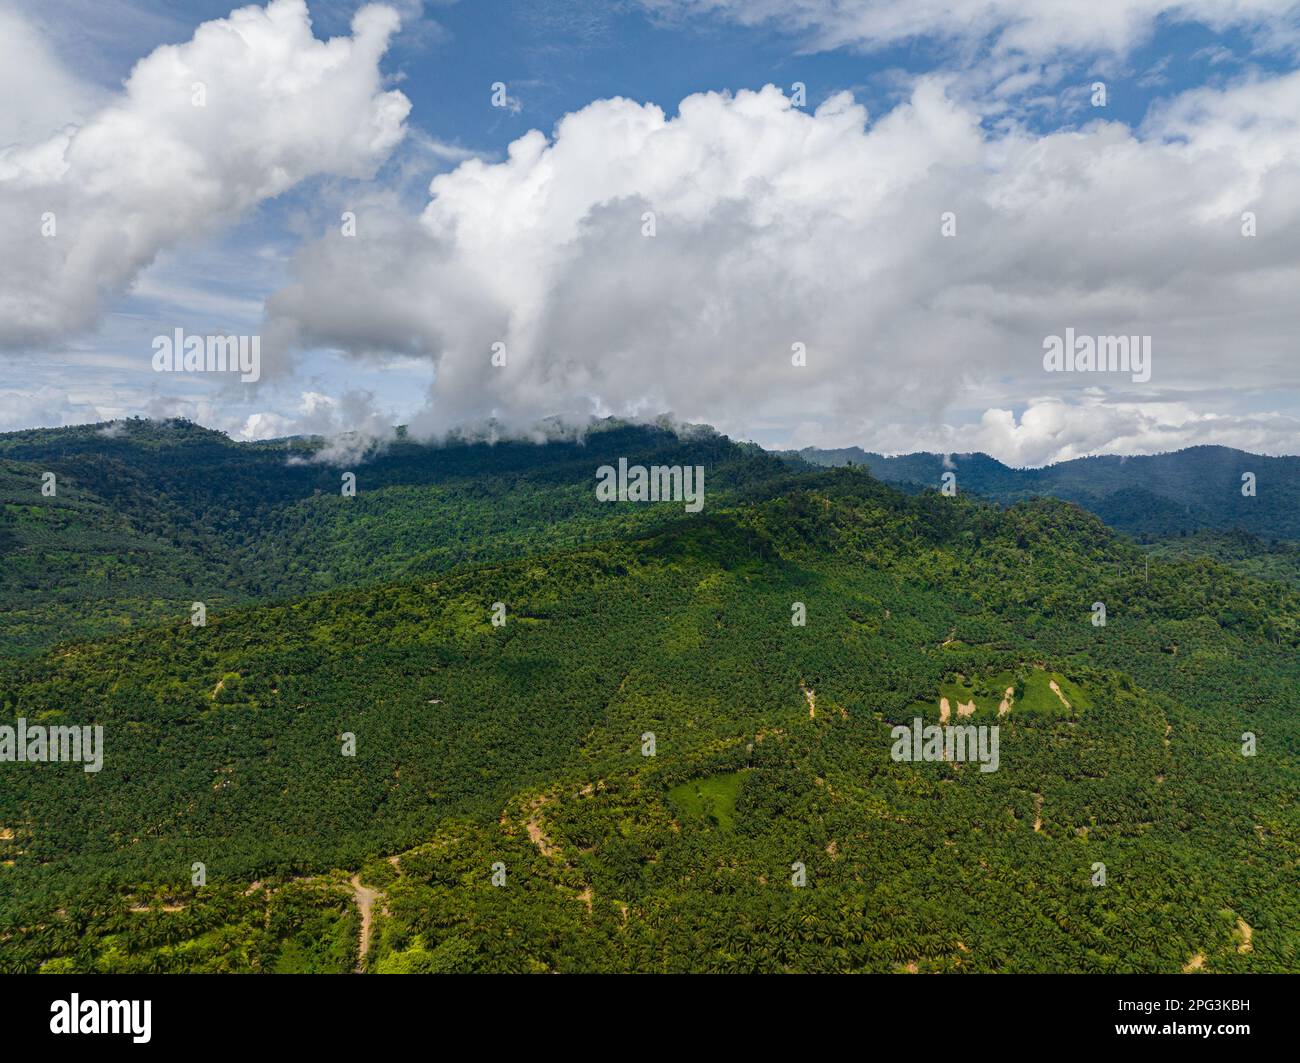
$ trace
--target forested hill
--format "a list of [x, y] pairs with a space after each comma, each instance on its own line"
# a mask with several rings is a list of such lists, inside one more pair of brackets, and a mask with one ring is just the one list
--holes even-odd
[[[351, 586], [595, 541], [656, 526], [671, 515], [671, 507], [602, 505], [595, 497], [596, 469], [603, 464], [700, 465], [706, 469], [706, 508], [789, 480], [790, 467], [754, 445], [742, 445], [703, 427], [678, 434], [663, 428], [606, 423], [579, 441], [418, 444], [401, 439], [362, 457], [327, 459], [324, 441], [301, 439], [245, 444], [184, 421], [130, 421], [0, 435], [0, 560], [5, 576], [0, 595], [0, 652], [36, 649], [65, 638], [108, 633], [188, 614], [193, 601], [220, 606], [291, 597], [336, 586]], [[355, 497], [343, 495], [344, 476], [355, 475]], [[41, 493], [49, 473], [54, 474], [55, 494]]]
[[[1239, 529], [1270, 539], [1300, 539], [1300, 457], [1267, 457], [1219, 446], [1200, 446], [1160, 455], [1131, 457], [1103, 456], [1076, 459], [1040, 468], [1013, 469], [982, 453], [945, 455], [922, 453], [888, 457], [854, 448], [827, 450], [812, 448], [786, 454], [812, 464], [826, 466], [861, 465], [883, 481], [917, 487], [938, 488], [946, 471], [955, 472], [958, 488], [1002, 503], [1044, 495], [1076, 502], [1120, 530], [1139, 536], [1163, 536], [1206, 529], [1223, 531]], [[1255, 474], [1255, 495], [1242, 494], [1244, 473]]]
[[[1112, 971], [1285, 971], [1300, 968], [1300, 703], [1300, 595], [1281, 581], [1256, 581], [1208, 560], [1149, 559], [1078, 506], [1042, 498], [1003, 509], [966, 496], [905, 495], [855, 470], [807, 470], [783, 481], [767, 478], [770, 458], [722, 449], [720, 459], [738, 461], [736, 497], [688, 515], [675, 505], [611, 504], [630, 523], [580, 547], [528, 540], [530, 553], [271, 603], [214, 608], [201, 628], [180, 612], [157, 624], [0, 661], [0, 712], [14, 718], [104, 726], [103, 770], [86, 774], [78, 764], [7, 765], [0, 803], [0, 965], [7, 971]], [[893, 727], [950, 720], [1001, 730], [998, 770], [954, 762], [901, 762], [892, 755]]]
[[[342, 459], [321, 440], [294, 439], [242, 444], [186, 421], [132, 421], [0, 434], [0, 652], [30, 652], [67, 638], [107, 634], [184, 615], [195, 601], [218, 607], [289, 598], [338, 586], [355, 586], [596, 541], [660, 526], [671, 514], [669, 507], [607, 506], [594, 498], [595, 469], [604, 463], [697, 464], [706, 467], [706, 506], [766, 497], [817, 464], [854, 463], [907, 490], [934, 488], [946, 470], [942, 456], [923, 453], [890, 459], [851, 449], [776, 456], [700, 427], [679, 435], [666, 428], [608, 422], [576, 441], [417, 444], [403, 438], [367, 454]], [[1070, 499], [1143, 540], [1200, 527], [1248, 529], [1262, 538], [1218, 552], [1201, 537], [1156, 546], [1164, 555], [1191, 556], [1202, 543], [1204, 552], [1251, 574], [1289, 578], [1294, 569], [1271, 540], [1297, 534], [1297, 459], [1261, 458], [1222, 448], [1198, 448], [1152, 458], [1091, 458], [1041, 469], [1015, 470], [979, 454], [950, 457], [960, 490], [1006, 503], [1043, 494]], [[1241, 471], [1256, 472], [1257, 495], [1241, 496]], [[344, 473], [356, 476], [356, 497], [343, 495]], [[52, 474], [56, 493], [41, 492]]]

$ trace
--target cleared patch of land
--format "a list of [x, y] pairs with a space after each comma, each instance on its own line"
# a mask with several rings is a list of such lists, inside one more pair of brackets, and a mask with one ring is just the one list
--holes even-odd
[[932, 716], [937, 708], [940, 724], [947, 724], [951, 718], [967, 718], [987, 715], [1006, 716], [1015, 710], [1016, 714], [1045, 714], [1058, 716], [1065, 712], [1074, 713], [1091, 708], [1091, 701], [1083, 687], [1062, 674], [1037, 667], [1022, 666], [1014, 672], [1007, 670], [970, 677], [957, 672], [941, 682], [934, 702], [914, 701], [908, 708], [908, 715]]
[[669, 790], [669, 798], [688, 815], [705, 819], [720, 830], [729, 831], [734, 828], [735, 816], [735, 805], [747, 773], [745, 771], [690, 780]]

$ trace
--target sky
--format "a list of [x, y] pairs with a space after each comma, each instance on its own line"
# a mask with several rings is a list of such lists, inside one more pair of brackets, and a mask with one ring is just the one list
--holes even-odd
[[[211, 0], [0, 0], [0, 430], [179, 415], [245, 439], [341, 432], [382, 441], [401, 423], [418, 438], [570, 435], [602, 416], [701, 423], [767, 447], [856, 446], [887, 453], [984, 451], [1015, 466], [1216, 443], [1268, 454], [1300, 454], [1300, 0], [611, 0], [281, 0], [240, 8]], [[233, 336], [258, 353], [256, 374], [158, 365], [178, 331], [202, 345]], [[1088, 349], [1133, 357], [1090, 368]], [[1072, 355], [1053, 362], [1054, 336]]]

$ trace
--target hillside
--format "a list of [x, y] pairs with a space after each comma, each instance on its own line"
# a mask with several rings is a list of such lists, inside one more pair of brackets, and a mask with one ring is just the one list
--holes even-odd
[[[297, 439], [245, 445], [188, 422], [133, 420], [106, 425], [0, 434], [0, 559], [6, 576], [0, 595], [0, 652], [32, 651], [71, 637], [103, 635], [168, 618], [188, 617], [193, 601], [216, 607], [286, 599], [335, 586], [353, 586], [585, 543], [655, 527], [669, 515], [660, 507], [601, 505], [592, 492], [596, 467], [626, 457], [630, 463], [705, 465], [709, 506], [790, 476], [787, 465], [753, 446], [742, 446], [703, 428], [681, 437], [665, 429], [610, 424], [579, 442], [419, 445], [402, 441], [344, 464], [327, 459], [323, 441]], [[50, 498], [40, 493], [45, 472], [56, 475], [57, 494]], [[355, 497], [342, 495], [344, 472], [356, 476]]]
[[1230, 532], [1204, 531], [1190, 535], [1185, 534], [1153, 540], [1142, 547], [1154, 557], [1178, 559], [1212, 558], [1236, 570], [1264, 580], [1280, 580], [1300, 589], [1300, 543], [1284, 540], [1266, 540], [1241, 530]]
[[[393, 455], [371, 520], [320, 521], [336, 471], [295, 465], [254, 501], [191, 468], [166, 493], [244, 507], [211, 537], [179, 507], [164, 526], [126, 505], [132, 528], [201, 560], [256, 520], [264, 552], [300, 533], [269, 586], [284, 599], [213, 609], [203, 629], [181, 611], [165, 622], [0, 660], [3, 716], [103, 724], [110, 753], [97, 775], [68, 764], [15, 773], [0, 795], [0, 960], [7, 970], [739, 971], [1172, 971], [1300, 969], [1300, 703], [1300, 596], [1282, 580], [1261, 581], [1209, 559], [1151, 558], [1074, 504], [1035, 498], [1004, 509], [972, 498], [900, 493], [857, 470], [799, 470], [715, 438], [658, 441], [661, 453], [702, 456], [722, 496], [692, 516], [676, 505], [587, 505], [601, 439], [584, 451], [454, 450], [434, 458]], [[892, 726], [940, 722], [944, 700], [967, 722], [1001, 728], [999, 770], [969, 764], [900, 762], [891, 756]], [[401, 523], [469, 507], [476, 484], [505, 498], [459, 526], [497, 514], [490, 557], [438, 546], [411, 557]], [[289, 596], [323, 571], [348, 584]], [[69, 476], [94, 465], [90, 452], [63, 456]], [[1246, 731], [1259, 736], [1256, 756], [1241, 755]], [[1093, 602], [1107, 603], [1107, 625], [1092, 624]], [[193, 862], [205, 864], [206, 885], [191, 885]], [[88, 499], [82, 520], [108, 520]], [[420, 492], [404, 479], [427, 469]]]
[[[1300, 539], [1300, 507], [1293, 501], [1300, 496], [1300, 457], [1266, 457], [1218, 446], [1201, 446], [1154, 456], [1081, 458], [1040, 468], [1013, 469], [982, 453], [945, 455], [923, 453], [886, 457], [856, 448], [786, 452], [786, 456], [819, 466], [860, 465], [881, 480], [914, 488], [939, 488], [944, 471], [956, 472], [958, 488], [1003, 503], [1045, 495], [1075, 502], [1101, 517], [1107, 524], [1135, 536], [1156, 537], [1207, 529], [1222, 531], [1241, 529], [1266, 538]], [[1242, 495], [1242, 473], [1254, 472], [1257, 492], [1252, 498]]]

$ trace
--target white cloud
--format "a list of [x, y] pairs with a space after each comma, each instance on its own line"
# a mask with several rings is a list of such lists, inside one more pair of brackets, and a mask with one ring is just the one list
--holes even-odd
[[65, 389], [49, 385], [32, 387], [0, 389], [0, 431], [37, 427], [59, 427], [70, 424], [93, 422], [103, 419], [101, 412], [94, 404], [73, 400]]
[[230, 434], [241, 440], [264, 440], [296, 435], [317, 435], [330, 438], [333, 442], [317, 456], [318, 460], [335, 462], [358, 458], [374, 445], [396, 438], [392, 415], [377, 408], [373, 393], [354, 389], [337, 398], [315, 391], [301, 392], [296, 408], [288, 415], [265, 411], [248, 415], [241, 426]]
[[[389, 183], [322, 192], [358, 214], [355, 238], [333, 231], [295, 256], [288, 283], [269, 302], [262, 330], [265, 377], [297, 403], [241, 394], [242, 407], [191, 382], [153, 400], [246, 438], [352, 429], [379, 439], [391, 418], [347, 375], [306, 391], [281, 350], [333, 348], [363, 359], [397, 352], [437, 366], [427, 408], [410, 420], [417, 434], [495, 422], [494, 432], [528, 433], [547, 417], [569, 426], [606, 413], [650, 419], [664, 413], [777, 443], [858, 443], [878, 449], [987, 450], [1008, 461], [1031, 464], [1106, 449], [1161, 450], [1204, 440], [1300, 451], [1293, 341], [1300, 321], [1300, 73], [1187, 92], [1160, 105], [1139, 130], [1106, 121], [1042, 136], [1008, 117], [990, 130], [988, 109], [1060, 78], [1059, 52], [1126, 53], [1162, 15], [1289, 36], [1296, 2], [1126, 0], [1027, 7], [1004, 0], [772, 0], [653, 0], [662, 13], [712, 11], [740, 21], [781, 21], [816, 47], [886, 45], [926, 35], [975, 52], [994, 98], [964, 100], [970, 75], [917, 80], [907, 101], [874, 121], [844, 93], [807, 114], [775, 90], [689, 96], [674, 115], [625, 99], [600, 100], [563, 118], [550, 138], [534, 130], [495, 163], [420, 133]], [[0, 347], [57, 341], [96, 322], [102, 300], [129, 287], [204, 314], [248, 313], [245, 292], [222, 287], [199, 299], [176, 260], [197, 237], [309, 177], [367, 177], [403, 135], [409, 101], [385, 88], [379, 65], [398, 18], [389, 7], [363, 7], [348, 38], [316, 40], [302, 0], [277, 0], [200, 26], [190, 43], [158, 49], [136, 67], [122, 95], [106, 105], [64, 72], [16, 16], [0, 13], [18, 31], [0, 53], [45, 89], [40, 107], [18, 108], [21, 145], [0, 152]], [[1042, 338], [1070, 327], [1081, 333], [1152, 335], [1152, 381], [1042, 373]], [[51, 423], [127, 411], [154, 379], [66, 400], [29, 380], [0, 403], [0, 423], [27, 423], [29, 407]], [[449, 165], [418, 218], [406, 205], [411, 169]], [[58, 237], [40, 237], [42, 212], [56, 212]], [[942, 212], [956, 212], [958, 236], [940, 236]], [[1259, 236], [1240, 236], [1244, 210], [1256, 213]], [[793, 343], [806, 344], [808, 366], [790, 365]], [[205, 84], [207, 107], [191, 106], [193, 83]], [[644, 213], [655, 213], [656, 236], [642, 236]], [[505, 344], [507, 366], [491, 365], [495, 343]]]
[[[391, 8], [368, 5], [355, 14], [351, 37], [317, 41], [303, 0], [274, 0], [264, 8], [241, 8], [226, 18], [201, 24], [187, 44], [160, 47], [136, 65], [120, 97], [58, 134], [0, 151], [0, 335], [0, 346], [27, 346], [58, 340], [96, 323], [104, 297], [120, 293], [161, 250], [208, 232], [308, 178], [319, 175], [367, 177], [401, 137], [410, 102], [400, 92], [384, 91], [378, 64], [399, 21]], [[42, 235], [46, 215], [54, 215], [55, 236]], [[21, 77], [29, 57], [12, 56]], [[38, 65], [47, 84], [52, 79], [43, 56]], [[206, 106], [193, 105], [199, 84]]]
[[646, 9], [665, 17], [714, 15], [748, 26], [773, 23], [804, 36], [810, 49], [832, 49], [840, 47], [878, 48], [926, 38], [959, 44], [978, 52], [991, 40], [994, 54], [1016, 53], [1043, 59], [1058, 52], [1123, 54], [1150, 36], [1159, 19], [1197, 22], [1218, 30], [1233, 27], [1268, 32], [1275, 44], [1284, 38], [1294, 43], [1300, 5], [1293, 0], [1054, 0], [1048, 4], [1015, 0], [639, 0]]
[[[999, 435], [999, 410], [1024, 407], [1036, 395], [1075, 399], [1094, 387], [1159, 424], [1194, 389], [1203, 412], [1231, 413], [1234, 395], [1290, 381], [1300, 311], [1300, 74], [1182, 96], [1137, 132], [1115, 122], [1043, 136], [1016, 126], [991, 134], [935, 80], [922, 80], [910, 100], [869, 126], [863, 109], [840, 95], [812, 114], [795, 109], [778, 90], [691, 96], [676, 117], [624, 99], [598, 101], [560, 121], [552, 141], [535, 131], [515, 141], [503, 162], [468, 161], [435, 179], [420, 225], [379, 205], [364, 217], [365, 238], [321, 240], [305, 249], [291, 269], [296, 279], [269, 302], [272, 327], [307, 345], [425, 355], [438, 363], [429, 407], [411, 426], [432, 434], [488, 418], [520, 431], [550, 414], [576, 422], [597, 414], [650, 417], [667, 412], [739, 435], [817, 423], [823, 439], [873, 440], [878, 424], [894, 425], [893, 449], [907, 449], [906, 436], [977, 420], [998, 456], [1052, 457], [1033, 432], [1049, 408]], [[1081, 334], [1153, 336], [1153, 373], [1145, 388], [1126, 377], [1043, 373], [1042, 340], [1069, 327]], [[1240, 235], [1244, 210], [1258, 213], [1259, 236]], [[1293, 422], [1275, 421], [1268, 429], [1297, 445]], [[957, 237], [939, 234], [944, 211], [957, 214]], [[807, 346], [807, 367], [791, 366], [793, 343]], [[656, 214], [657, 236], [642, 236], [642, 215]], [[491, 365], [495, 342], [505, 343], [507, 366]]]
[[[1203, 444], [1218, 444], [1262, 454], [1294, 454], [1300, 447], [1300, 418], [1277, 413], [1241, 414], [1203, 413], [1186, 402], [1108, 402], [1097, 396], [1085, 396], [1076, 402], [1053, 398], [1032, 398], [1018, 417], [1012, 409], [996, 408], [986, 410], [976, 423], [960, 425], [942, 424], [917, 427], [894, 423], [874, 424], [861, 432], [833, 441], [839, 445], [857, 445], [867, 450], [890, 454], [920, 451], [947, 453], [983, 452], [1015, 467], [1038, 466], [1095, 454], [1157, 454]], [[822, 425], [809, 423], [796, 430], [790, 442], [793, 447], [829, 445]]]
[[15, 11], [0, 6], [0, 99], [7, 102], [0, 109], [0, 149], [20, 143], [46, 138], [60, 131], [67, 125], [84, 119], [101, 101], [101, 93], [65, 70], [42, 35]]

